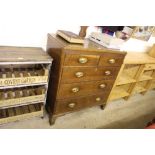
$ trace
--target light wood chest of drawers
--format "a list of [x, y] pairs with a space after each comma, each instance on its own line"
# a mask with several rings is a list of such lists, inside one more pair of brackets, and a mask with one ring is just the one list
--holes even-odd
[[124, 62], [124, 63], [121, 68], [114, 85], [108, 98], [107, 103], [110, 103], [110, 101], [115, 100], [122, 99], [122, 98], [126, 100], [130, 99], [131, 96], [138, 94], [144, 95], [146, 93], [150, 90], [151, 90], [155, 89], [155, 58], [150, 56], [149, 55], [148, 53], [130, 52], [126, 56]]
[[113, 84], [116, 78], [124, 59], [126, 52], [114, 51], [108, 50], [99, 45], [88, 40], [85, 41], [84, 45], [70, 44], [58, 36], [49, 34], [48, 33], [47, 51], [50, 56], [54, 59], [51, 71], [49, 86], [47, 97], [47, 109], [50, 114], [50, 124], [54, 124], [55, 118], [64, 114], [72, 112], [89, 107], [99, 105], [103, 107], [106, 101], [113, 86]]

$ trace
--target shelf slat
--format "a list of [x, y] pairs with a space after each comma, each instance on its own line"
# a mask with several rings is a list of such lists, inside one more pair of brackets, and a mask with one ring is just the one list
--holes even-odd
[[133, 94], [134, 94], [140, 93], [145, 91], [147, 90], [143, 87], [139, 85], [136, 85], [132, 93]]
[[45, 94], [43, 94], [41, 95], [31, 96], [18, 98], [5, 100], [0, 100], [0, 108], [5, 107], [13, 106], [29, 104], [40, 102], [44, 102], [45, 100]]
[[110, 97], [110, 101], [113, 100], [114, 100], [125, 97], [129, 95], [129, 93], [122, 88], [118, 87], [115, 87]]
[[139, 80], [140, 81], [144, 81], [154, 79], [150, 76], [146, 75], [142, 75]]
[[[34, 117], [43, 117], [43, 109], [40, 107], [44, 106], [40, 104], [42, 103], [37, 103], [37, 105], [39, 106], [37, 109], [35, 104], [31, 105], [21, 106], [12, 108], [0, 109], [0, 124], [4, 124], [17, 121], [25, 119], [28, 119]], [[6, 114], [3, 113], [6, 112]]]
[[155, 84], [154, 80], [151, 84], [151, 87], [150, 85], [149, 90], [154, 89], [155, 89]]
[[20, 85], [12, 86], [8, 86], [0, 87], [0, 90], [8, 89], [13, 88], [19, 88], [24, 87], [35, 86], [39, 86], [48, 85], [48, 83], [39, 83], [37, 84], [32, 84]]
[[0, 119], [0, 125], [3, 124], [4, 124], [17, 121], [22, 120], [29, 119], [33, 117], [42, 117], [43, 115], [43, 111], [36, 111], [38, 112], [34, 112], [20, 115], [10, 117], [6, 118], [4, 118]]
[[120, 85], [132, 83], [136, 82], [136, 80], [131, 77], [130, 76], [126, 74], [122, 74], [119, 78], [117, 84], [115, 85]]
[[25, 86], [29, 85], [33, 85], [38, 84], [47, 83], [48, 77], [49, 76], [37, 76], [35, 77], [31, 77], [15, 78], [3, 78], [5, 79], [0, 78], [0, 88], [9, 87], [15, 86], [13, 87], [15, 87], [19, 85], [21, 86], [22, 84], [23, 86], [27, 85]]

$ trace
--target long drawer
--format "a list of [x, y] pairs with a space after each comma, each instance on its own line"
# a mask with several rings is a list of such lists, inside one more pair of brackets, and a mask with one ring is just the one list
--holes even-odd
[[60, 99], [72, 97], [82, 96], [96, 93], [101, 93], [107, 91], [109, 92], [111, 90], [113, 83], [113, 81], [111, 80], [102, 80], [100, 81], [88, 82], [84, 82], [68, 84], [61, 84], [59, 89], [58, 96], [57, 98]]
[[97, 105], [99, 105], [103, 104], [106, 100], [108, 93], [105, 92], [105, 93], [94, 95], [83, 97], [76, 98], [72, 99], [62, 100], [58, 100], [56, 104], [57, 104], [56, 108], [54, 112], [55, 115], [64, 113], [69, 112], [75, 111], [78, 110], [89, 107]]
[[70, 83], [86, 81], [104, 80], [110, 80], [115, 79], [119, 70], [119, 67], [97, 67], [99, 68], [93, 67], [64, 67], [63, 70], [62, 76], [61, 83]]

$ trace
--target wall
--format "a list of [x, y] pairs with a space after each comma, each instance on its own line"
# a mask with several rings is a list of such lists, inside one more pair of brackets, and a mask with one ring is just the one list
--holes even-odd
[[[79, 31], [79, 26], [74, 25], [78, 25], [75, 20], [77, 18], [70, 20], [69, 13], [75, 9], [67, 10], [64, 13], [58, 10], [63, 10], [64, 4], [59, 0], [53, 2], [50, 0], [4, 0], [2, 1], [0, 0], [0, 46], [4, 45], [21, 46], [34, 46], [32, 47], [38, 46], [45, 47], [46, 45], [46, 41], [47, 33], [55, 32], [58, 29], [68, 29], [75, 32]], [[68, 16], [68, 20], [65, 20], [67, 19], [62, 17]], [[76, 2], [73, 3], [76, 4]]]
[[[74, 8], [70, 8], [70, 10], [66, 9], [66, 10], [64, 8], [63, 3], [59, 0], [57, 0], [54, 4], [49, 0], [12, 0], [14, 1], [8, 0], [4, 0], [6, 1], [0, 1], [0, 17], [1, 21], [0, 26], [0, 45], [25, 46], [33, 46], [33, 47], [37, 46], [45, 48], [46, 46], [47, 33], [52, 33], [56, 32], [57, 29], [63, 29], [70, 30], [76, 33], [78, 33], [80, 29], [80, 24], [81, 20], [75, 16], [71, 17], [71, 12], [75, 12], [77, 10]], [[141, 52], [146, 51], [151, 44], [152, 44], [152, 40], [150, 43], [139, 41], [131, 39], [122, 47], [122, 50], [137, 51]], [[88, 30], [89, 34], [93, 29], [91, 26]], [[77, 2], [69, 2], [72, 3], [77, 6], [81, 4], [74, 4]], [[65, 11], [66, 12], [61, 11], [60, 10], [65, 10]], [[153, 39], [153, 42], [155, 42], [155, 39]], [[86, 8], [82, 8], [80, 9], [84, 9]], [[63, 17], [67, 17], [66, 21], [66, 18]]]
[[130, 52], [145, 52], [149, 51], [149, 50], [151, 47], [155, 42], [155, 37], [152, 37], [148, 40], [150, 41], [143, 41], [131, 38], [125, 43], [124, 44], [121, 49], [122, 50], [124, 50]]

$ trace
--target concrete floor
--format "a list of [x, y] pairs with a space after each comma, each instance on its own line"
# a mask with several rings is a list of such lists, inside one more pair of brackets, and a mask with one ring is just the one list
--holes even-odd
[[50, 126], [48, 122], [48, 118], [47, 114], [46, 114], [44, 119], [39, 118], [35, 118], [28, 120], [21, 121], [3, 125], [0, 128], [3, 129], [26, 129], [24, 128], [31, 129], [72, 129], [79, 128], [77, 129], [84, 128], [90, 128], [94, 129], [95, 128], [116, 129], [135, 129], [139, 128], [140, 129], [144, 128], [149, 121], [153, 118], [155, 117], [155, 91], [150, 91], [145, 95], [144, 96], [139, 94], [132, 97], [127, 101], [122, 100], [124, 99], [114, 101], [110, 103], [106, 106], [105, 110], [101, 110], [98, 106], [90, 108], [73, 113], [62, 116], [58, 118], [53, 126]]

